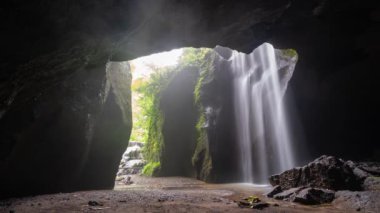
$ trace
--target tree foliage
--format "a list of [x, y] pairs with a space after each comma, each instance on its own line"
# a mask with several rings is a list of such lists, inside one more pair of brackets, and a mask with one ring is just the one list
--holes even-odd
[[178, 65], [174, 67], [168, 67], [160, 68], [150, 65], [150, 67], [153, 71], [147, 80], [140, 80], [132, 85], [132, 91], [141, 95], [137, 103], [141, 108], [141, 113], [133, 116], [138, 116], [134, 124], [137, 128], [144, 129], [142, 135], [133, 135], [132, 139], [138, 137], [145, 142], [143, 151], [144, 157], [147, 162], [147, 164], [143, 170], [143, 174], [150, 176], [156, 174], [156, 170], [160, 168], [160, 159], [164, 144], [162, 130], [164, 119], [163, 115], [160, 109], [160, 101], [162, 93], [167, 87], [173, 77], [185, 67], [188, 66], [195, 66], [200, 67], [204, 61], [207, 54], [212, 49], [201, 48], [197, 49], [193, 48], [185, 48], [182, 55], [179, 59]]

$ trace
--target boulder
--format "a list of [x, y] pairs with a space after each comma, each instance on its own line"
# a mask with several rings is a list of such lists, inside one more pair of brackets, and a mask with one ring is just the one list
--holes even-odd
[[[329, 203], [333, 201], [335, 192], [330, 190], [325, 189], [313, 188], [309, 187], [307, 188], [303, 187], [299, 187], [297, 188], [293, 188], [274, 194], [273, 190], [268, 198], [269, 197], [273, 197], [274, 199], [281, 200], [296, 202], [303, 204], [310, 205], [320, 204], [325, 203]], [[279, 189], [278, 185], [275, 189]]]
[[299, 192], [305, 188], [303, 187], [299, 187], [297, 188], [293, 188], [286, 190], [274, 195], [273, 198], [279, 200], [283, 200], [292, 201], [298, 192]]
[[296, 187], [314, 187], [335, 190], [361, 190], [363, 181], [367, 176], [365, 172], [364, 172], [349, 161], [346, 162], [336, 157], [323, 155], [312, 162], [303, 167], [299, 167], [288, 170], [278, 175], [274, 175], [270, 177], [270, 182], [273, 186], [280, 185], [283, 190], [284, 190]]
[[270, 192], [266, 193], [267, 198], [268, 197], [272, 197], [277, 194], [282, 192], [281, 186], [278, 185], [274, 187]]
[[327, 203], [329, 203], [333, 201], [335, 192], [330, 190], [314, 188], [305, 188], [297, 193], [295, 197], [294, 197], [292, 201], [295, 202], [303, 204], [312, 205]]
[[346, 209], [349, 209], [366, 212], [380, 212], [380, 191], [360, 191], [362, 192], [354, 191], [349, 191], [346, 190], [342, 191], [337, 191], [335, 194], [335, 199], [332, 204], [335, 206], [339, 206]]
[[375, 191], [380, 191], [380, 177], [370, 176], [371, 177], [367, 177], [364, 181], [362, 186], [364, 190], [369, 191], [373, 190], [371, 191], [377, 190]]

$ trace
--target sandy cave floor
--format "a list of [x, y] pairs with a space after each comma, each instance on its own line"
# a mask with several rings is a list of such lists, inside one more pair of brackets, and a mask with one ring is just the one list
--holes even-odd
[[[271, 189], [270, 187], [255, 186], [251, 184], [244, 184], [240, 183], [232, 184], [207, 184], [201, 181], [189, 178], [177, 177], [169, 177], [155, 178], [132, 175], [133, 184], [129, 185], [125, 185], [120, 182], [117, 183], [114, 190], [84, 191], [69, 193], [64, 193], [12, 199], [0, 201], [0, 212], [32, 212], [98, 212], [131, 212], [135, 213], [142, 212], [237, 212], [272, 212], [276, 213], [299, 212], [356, 212], [356, 210], [346, 209], [338, 203], [316, 206], [307, 206], [266, 198], [263, 194]], [[260, 210], [239, 208], [235, 201], [251, 195], [257, 196], [262, 200], [271, 204], [270, 207]]]

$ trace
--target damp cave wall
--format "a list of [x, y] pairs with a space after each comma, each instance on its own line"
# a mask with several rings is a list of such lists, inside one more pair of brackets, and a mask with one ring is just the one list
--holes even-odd
[[[295, 48], [300, 56], [294, 76], [289, 85], [287, 97], [293, 99], [291, 118], [300, 141], [310, 150], [306, 155], [310, 159], [322, 154], [330, 154], [356, 160], [378, 159], [380, 150], [376, 132], [378, 127], [377, 72], [379, 65], [380, 10], [376, 2], [368, 0], [321, 0], [305, 1], [301, 0], [239, 1], [224, 0], [218, 1], [143, 0], [50, 1], [44, 0], [31, 1], [17, 0], [1, 2], [0, 10], [1, 36], [0, 70], [0, 145], [1, 197], [77, 190], [83, 188], [112, 188], [113, 184], [109, 178], [113, 171], [108, 171], [108, 178], [96, 177], [87, 184], [80, 177], [83, 170], [83, 159], [88, 150], [97, 150], [94, 144], [86, 145], [86, 130], [88, 130], [89, 118], [101, 118], [106, 103], [102, 97], [107, 79], [105, 65], [108, 60], [123, 61], [156, 52], [185, 46], [202, 47], [213, 47], [217, 44], [248, 53], [263, 42], [270, 42], [277, 48]], [[129, 135], [125, 134], [119, 148], [125, 149]], [[103, 166], [116, 167], [116, 159]], [[121, 155], [119, 151], [109, 150], [109, 155]], [[110, 142], [106, 136], [99, 144]], [[93, 174], [104, 172], [99, 167]], [[127, 132], [130, 124], [115, 124], [126, 125]], [[92, 157], [97, 158], [98, 154], [94, 153]]]

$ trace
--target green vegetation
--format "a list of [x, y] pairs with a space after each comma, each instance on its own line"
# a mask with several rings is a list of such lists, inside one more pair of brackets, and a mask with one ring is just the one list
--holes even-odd
[[[132, 91], [141, 97], [135, 100], [141, 109], [139, 113], [134, 113], [134, 130], [130, 140], [144, 141], [145, 143], [143, 150], [144, 159], [147, 161], [147, 165], [143, 168], [143, 174], [148, 176], [157, 175], [159, 172], [162, 152], [164, 148], [162, 129], [164, 121], [164, 117], [160, 109], [160, 101], [162, 93], [175, 75], [185, 67], [192, 66], [202, 68], [206, 63], [206, 59], [210, 54], [211, 49], [203, 48], [196, 49], [194, 48], [187, 48], [183, 50], [183, 55], [179, 58], [178, 65], [174, 67], [156, 68], [158, 67], [151, 66], [153, 71], [149, 78], [144, 80], [142, 79], [136, 80], [132, 85]], [[200, 105], [199, 95], [203, 80], [199, 80], [196, 88], [194, 94], [198, 94], [194, 96], [197, 106]], [[206, 138], [205, 132], [202, 127], [204, 123], [204, 115], [203, 120], [198, 122], [197, 129], [199, 133], [203, 132], [204, 138]], [[201, 151], [205, 149], [203, 140], [197, 140], [203, 142], [196, 147], [202, 147]], [[204, 78], [201, 73], [200, 79]], [[193, 156], [197, 156], [200, 154], [198, 153]]]
[[281, 50], [284, 55], [290, 57], [290, 58], [297, 57], [298, 55], [296, 51], [297, 50], [291, 49], [283, 49], [285, 50]]
[[211, 51], [211, 49], [207, 48], [187, 48], [185, 49], [184, 49], [183, 53], [179, 60], [178, 66], [182, 67], [187, 66], [194, 66], [201, 67], [203, 63], [204, 63], [207, 56]]
[[142, 174], [146, 175], [147, 176], [154, 176], [155, 173], [156, 175], [156, 171], [157, 173], [160, 167], [160, 162], [151, 162], [147, 164], [146, 164], [143, 169]]
[[200, 65], [201, 71], [200, 76], [194, 90], [194, 102], [198, 108], [199, 116], [198, 121], [196, 125], [197, 135], [197, 139], [196, 148], [193, 155], [192, 159], [192, 163], [194, 167], [198, 170], [198, 178], [203, 179], [201, 180], [206, 180], [210, 178], [210, 173], [212, 169], [212, 159], [209, 153], [208, 141], [207, 134], [205, 127], [206, 122], [205, 111], [203, 106], [201, 102], [201, 90], [205, 83], [206, 79], [209, 79], [213, 77], [214, 66], [213, 68], [215, 57], [215, 53], [209, 52], [209, 54], [203, 56], [202, 61]]
[[144, 159], [149, 163], [144, 167], [143, 174], [148, 175], [152, 175], [153, 169], [158, 169], [158, 165], [160, 164], [160, 158], [164, 143], [163, 142], [162, 128], [164, 120], [162, 113], [159, 107], [161, 95], [162, 91], [166, 88], [168, 84], [177, 71], [176, 69], [170, 68], [155, 68], [154, 72], [150, 76], [150, 77], [147, 81], [142, 83], [136, 88], [136, 92], [137, 92], [143, 96], [139, 100], [139, 104], [142, 110], [140, 115], [136, 115], [143, 117], [139, 119], [137, 125], [146, 130], [142, 136], [145, 143], [143, 150]]

